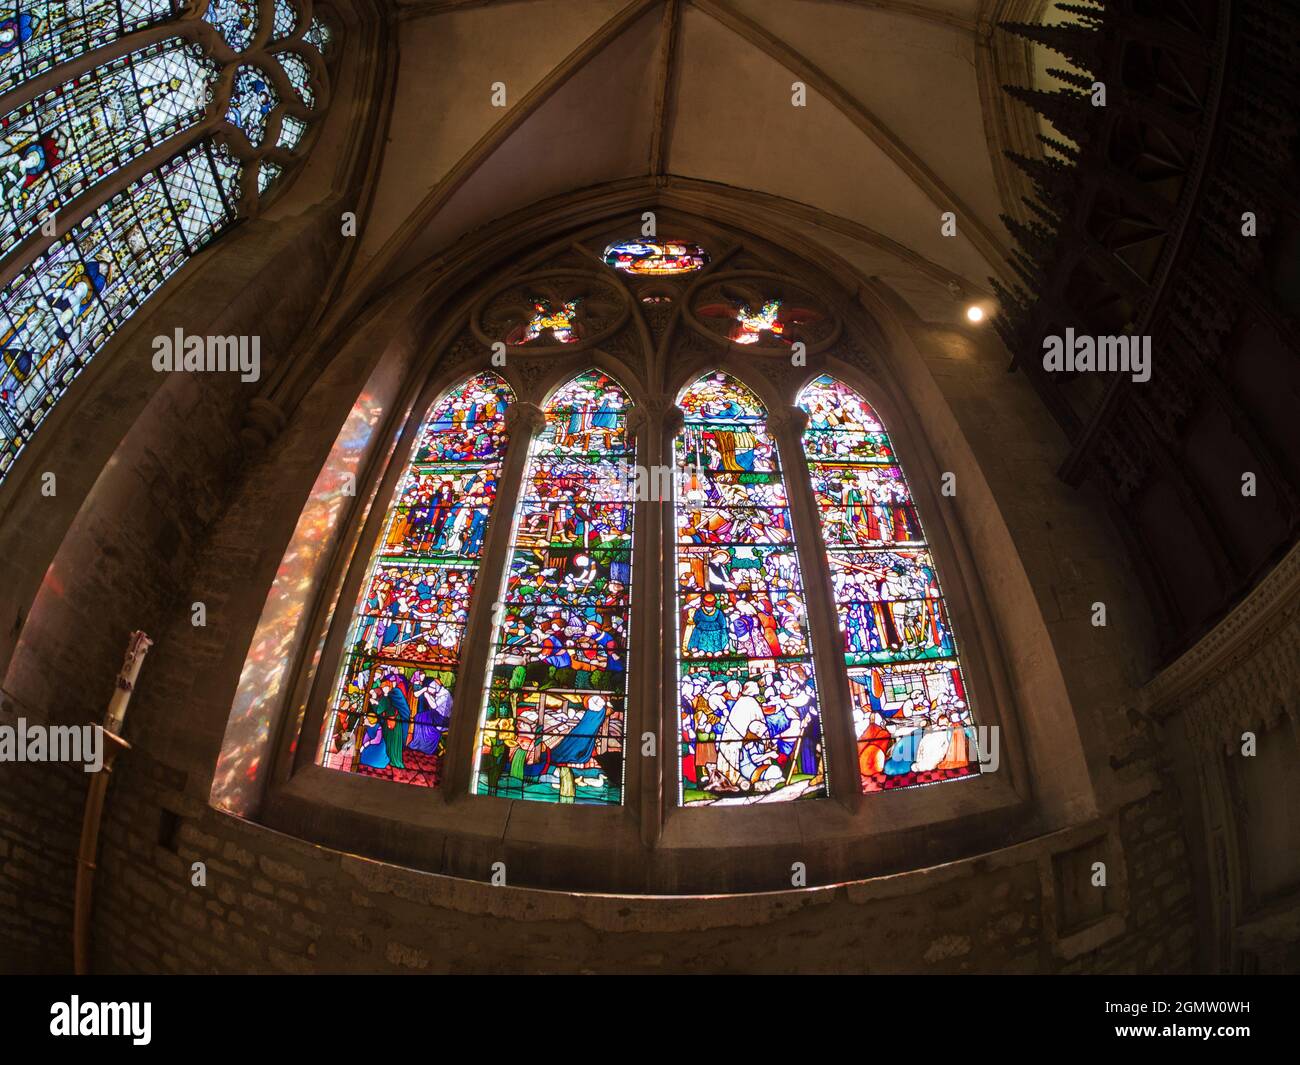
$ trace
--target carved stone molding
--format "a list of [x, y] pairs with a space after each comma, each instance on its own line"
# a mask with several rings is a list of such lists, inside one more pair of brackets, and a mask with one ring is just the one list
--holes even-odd
[[774, 434], [787, 433], [796, 436], [800, 436], [811, 422], [808, 413], [800, 407], [791, 406], [786, 408], [777, 408], [770, 411], [767, 420], [768, 426]]
[[670, 437], [674, 437], [682, 431], [685, 421], [685, 412], [678, 404], [673, 403], [665, 405], [659, 415], [664, 433]]
[[1158, 719], [1184, 714], [1188, 734], [1206, 749], [1237, 741], [1244, 730], [1261, 728], [1277, 720], [1284, 711], [1294, 717], [1300, 712], [1300, 681], [1295, 668], [1300, 659], [1300, 545], [1294, 547], [1252, 593], [1210, 632], [1141, 690], [1142, 709]]
[[439, 362], [439, 369], [451, 369], [473, 359], [487, 359], [490, 352], [476, 338], [470, 328], [464, 328], [445, 349]]
[[280, 434], [286, 423], [286, 416], [282, 408], [272, 401], [261, 397], [255, 397], [250, 400], [244, 415], [244, 423], [240, 430], [240, 440], [247, 452], [254, 454], [263, 450]]
[[507, 431], [512, 434], [525, 433], [530, 437], [545, 426], [545, 415], [541, 408], [533, 403], [525, 401], [511, 404], [507, 407], [505, 420]]

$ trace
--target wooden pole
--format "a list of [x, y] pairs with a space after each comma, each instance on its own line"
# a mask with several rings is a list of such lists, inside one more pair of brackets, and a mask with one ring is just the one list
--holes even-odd
[[88, 791], [78, 857], [74, 913], [74, 969], [77, 976], [89, 973], [90, 925], [93, 907], [93, 883], [96, 866], [99, 833], [110, 773], [117, 755], [131, 746], [120, 737], [127, 706], [145, 656], [152, 642], [143, 632], [137, 630], [131, 634], [124, 663], [117, 677], [115, 688], [102, 726], [96, 725], [103, 752], [102, 769], [93, 775]]

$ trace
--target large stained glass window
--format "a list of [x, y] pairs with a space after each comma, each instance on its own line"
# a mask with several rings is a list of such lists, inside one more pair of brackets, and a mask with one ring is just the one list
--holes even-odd
[[513, 397], [504, 380], [485, 372], [454, 389], [437, 404], [421, 428], [369, 566], [344, 649], [344, 657], [322, 742], [321, 762], [329, 768], [434, 788], [440, 783], [456, 675], [461, 659], [468, 612], [495, 498], [507, 436], [504, 416]]
[[826, 547], [848, 669], [862, 788], [871, 791], [933, 783], [979, 773], [972, 716], [955, 642], [936, 571], [907, 482], [882, 423], [860, 395], [837, 380], [823, 375], [804, 388], [798, 403], [811, 417], [803, 439]]
[[[179, 0], [50, 0], [9, 5], [0, 14], [0, 90], [12, 104], [0, 120], [0, 251], [11, 279], [0, 293], [0, 480], [80, 370], [163, 281], [236, 219], [253, 191], [263, 192], [284, 166], [260, 157], [250, 173], [212, 138], [195, 143], [205, 120], [219, 120], [211, 90], [223, 71], [211, 46], [218, 30], [236, 50], [251, 48], [263, 67], [246, 64], [242, 55], [225, 64], [237, 68], [225, 124], [243, 129], [259, 154], [275, 147], [296, 150], [306, 133], [305, 122], [285, 116], [276, 145], [267, 144], [266, 125], [279, 101], [264, 76], [266, 54], [255, 44], [258, 0], [215, 0], [204, 8], [205, 22], [189, 24], [198, 41], [135, 32], [194, 7]], [[329, 41], [329, 30], [315, 19], [299, 32], [296, 4], [277, 0], [275, 25], [298, 50], [284, 63], [292, 78], [305, 79], [311, 67], [299, 53], [307, 43]], [[119, 55], [60, 79], [60, 65], [123, 37]], [[129, 184], [121, 175], [128, 164], [152, 150], [171, 160]], [[79, 205], [93, 188], [109, 198], [91, 213]], [[31, 79], [50, 69], [38, 93]]]
[[610, 376], [592, 369], [560, 388], [545, 409], [545, 426], [531, 447], [516, 519], [504, 597], [494, 629], [491, 664], [479, 728], [472, 789], [475, 793], [560, 803], [615, 804], [622, 802], [634, 482], [634, 449], [627, 432], [627, 395]]
[[678, 689], [681, 741], [681, 799], [683, 806], [739, 804], [817, 797], [827, 794], [822, 738], [803, 588], [777, 446], [767, 430], [765, 408], [753, 393], [725, 373], [712, 373], [697, 380], [677, 400], [686, 418], [674, 447], [680, 482], [675, 499]]
[[204, 143], [189, 149], [127, 187], [55, 243], [0, 293], [0, 475], [7, 470], [62, 392], [108, 338], [187, 259], [234, 219], [233, 198], [239, 165], [223, 151]]
[[173, 17], [181, 6], [179, 0], [51, 0], [35, 3], [12, 0], [0, 9], [0, 92], [4, 92], [44, 71], [143, 27]]
[[5, 212], [0, 218], [0, 251], [7, 251], [44, 217], [59, 210], [67, 201], [126, 162], [204, 117], [207, 84], [219, 71], [194, 44], [173, 37], [110, 62], [41, 95], [0, 118], [0, 194]]

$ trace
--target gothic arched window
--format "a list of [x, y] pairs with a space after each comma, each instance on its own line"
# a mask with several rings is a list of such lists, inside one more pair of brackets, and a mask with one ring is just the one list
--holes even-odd
[[460, 664], [469, 607], [497, 489], [506, 439], [506, 411], [514, 396], [498, 375], [483, 372], [451, 391], [437, 404], [420, 430], [388, 513], [353, 615], [322, 745], [321, 760], [327, 767], [434, 788], [440, 782], [457, 669]]
[[862, 788], [869, 791], [926, 784], [979, 773], [972, 718], [955, 642], [935, 566], [906, 480], [885, 427], [861, 395], [825, 374], [806, 386], [797, 401], [810, 417], [803, 441], [828, 558], [835, 605], [843, 636]]
[[558, 389], [545, 408], [545, 424], [530, 450], [515, 521], [504, 598], [494, 622], [494, 639], [477, 740], [472, 788], [475, 793], [560, 803], [620, 804], [623, 796], [623, 747], [627, 677], [635, 453], [627, 427], [628, 398], [623, 388], [603, 371], [589, 370]]
[[825, 796], [826, 778], [807, 615], [784, 478], [776, 444], [766, 428], [766, 409], [752, 392], [724, 373], [710, 373], [690, 385], [678, 399], [685, 421], [675, 443], [675, 462], [682, 475], [675, 508], [678, 626], [678, 691], [682, 738], [681, 799], [683, 805], [754, 803]]
[[[253, 207], [258, 196], [292, 160], [319, 105], [325, 76], [319, 53], [330, 34], [317, 19], [305, 20], [287, 0], [277, 0], [272, 52], [257, 22], [257, 0], [212, 0], [200, 17], [175, 0], [50, 0], [19, 5], [0, 21], [0, 90], [12, 106], [0, 119], [0, 269], [7, 280], [0, 292], [0, 480], [72, 381], [132, 315], [178, 268]], [[160, 22], [174, 35], [157, 40]], [[229, 63], [211, 57], [237, 52]]]

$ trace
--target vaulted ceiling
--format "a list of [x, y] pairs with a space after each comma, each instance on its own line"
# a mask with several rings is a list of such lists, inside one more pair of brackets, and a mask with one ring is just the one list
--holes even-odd
[[[789, 227], [894, 289], [924, 320], [956, 322], [968, 300], [989, 295], [988, 276], [1004, 274], [1007, 234], [998, 217], [1008, 186], [987, 108], [1004, 106], [987, 58], [995, 19], [1017, 14], [1002, 0], [388, 0], [399, 26], [390, 125], [354, 270], [397, 276], [490, 221], [558, 194], [638, 177], [669, 185], [705, 183], [746, 204], [753, 217]], [[942, 235], [941, 214], [956, 214], [957, 234]], [[806, 85], [806, 107], [792, 103], [795, 82]], [[504, 85], [506, 107], [493, 106], [494, 83]]]

